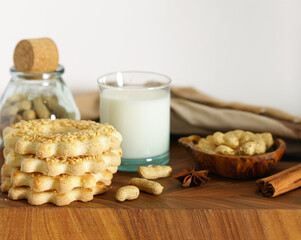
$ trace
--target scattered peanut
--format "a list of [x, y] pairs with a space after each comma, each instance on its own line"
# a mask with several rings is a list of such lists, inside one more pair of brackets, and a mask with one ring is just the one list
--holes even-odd
[[129, 182], [130, 185], [133, 185], [137, 187], [142, 191], [155, 195], [157, 195], [161, 194], [163, 190], [163, 186], [160, 183], [143, 178], [131, 178]]
[[121, 202], [127, 200], [133, 200], [137, 198], [138, 198], [140, 192], [139, 189], [135, 186], [126, 186], [119, 188], [116, 193], [116, 199]]
[[162, 166], [158, 165], [156, 166], [148, 167], [142, 166], [138, 167], [138, 174], [142, 177], [148, 179], [155, 179], [162, 178], [170, 176], [172, 172], [172, 168], [169, 166]]

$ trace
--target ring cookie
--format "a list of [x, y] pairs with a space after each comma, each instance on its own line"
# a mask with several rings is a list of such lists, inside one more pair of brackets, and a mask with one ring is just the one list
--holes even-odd
[[102, 155], [98, 156], [88, 156], [76, 157], [58, 158], [52, 157], [44, 159], [40, 159], [34, 155], [29, 154], [27, 155], [21, 155], [9, 150], [4, 149], [3, 154], [4, 152], [5, 163], [12, 166], [19, 167], [21, 171], [29, 173], [35, 172], [39, 172], [45, 175], [50, 176], [56, 176], [62, 174], [67, 174], [71, 175], [78, 176], [82, 175], [87, 172], [96, 173], [101, 172], [108, 168], [114, 173], [118, 170], [113, 167], [119, 166], [121, 162], [121, 149], [118, 149], [107, 152]]
[[102, 182], [98, 182], [95, 187], [91, 189], [85, 188], [77, 188], [73, 189], [67, 193], [60, 193], [54, 190], [53, 191], [37, 192], [33, 191], [28, 187], [11, 187], [8, 192], [8, 197], [13, 200], [27, 199], [29, 204], [34, 205], [40, 205], [46, 203], [52, 203], [58, 206], [62, 206], [67, 205], [74, 201], [80, 201], [85, 202], [93, 200], [93, 195], [101, 194], [107, 191], [108, 187]]
[[102, 124], [91, 121], [76, 121], [68, 119], [58, 119], [54, 121], [49, 119], [38, 119], [40, 120], [21, 121], [8, 127], [3, 130], [3, 136], [5, 144], [5, 147], [14, 147], [15, 152], [19, 154], [35, 154], [38, 158], [57, 157], [72, 157], [86, 155], [100, 155], [107, 150], [120, 148], [120, 143], [122, 139], [121, 135], [110, 124]]
[[2, 176], [2, 182], [1, 191], [6, 192], [12, 187], [16, 187], [27, 186], [32, 190], [36, 192], [42, 192], [51, 190], [55, 190], [61, 193], [66, 193], [77, 187], [86, 188], [94, 188], [98, 182], [102, 182], [108, 186], [111, 184], [111, 180], [113, 176], [112, 172], [108, 170], [96, 174], [90, 173], [86, 173], [81, 176], [75, 176], [64, 174], [57, 176], [53, 177], [44, 175], [40, 173], [27, 173], [20, 171], [18, 167], [14, 167], [4, 164], [1, 174]]

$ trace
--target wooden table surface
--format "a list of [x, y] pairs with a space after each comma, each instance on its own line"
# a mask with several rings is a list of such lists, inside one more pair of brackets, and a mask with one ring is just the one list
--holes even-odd
[[[86, 203], [76, 202], [64, 207], [58, 207], [51, 204], [46, 204], [39, 206], [30, 206], [25, 200], [13, 201], [7, 199], [7, 194], [0, 194], [0, 239], [119, 239], [257, 239], [301, 239], [301, 188], [275, 198], [265, 198], [255, 191], [255, 180], [233, 180], [211, 175], [211, 179], [205, 186], [183, 189], [179, 182], [171, 177], [157, 180], [164, 186], [164, 192], [159, 196], [153, 196], [142, 192], [137, 200], [120, 203], [115, 200], [115, 193], [118, 188], [126, 184], [131, 177], [138, 177], [137, 173], [118, 172], [114, 175], [112, 187], [109, 191], [102, 195], [95, 196], [93, 201]], [[174, 173], [179, 173], [182, 169], [194, 167], [194, 162], [190, 154], [174, 140], [171, 144], [170, 161]], [[284, 157], [274, 170], [277, 172], [292, 166], [298, 162]]]

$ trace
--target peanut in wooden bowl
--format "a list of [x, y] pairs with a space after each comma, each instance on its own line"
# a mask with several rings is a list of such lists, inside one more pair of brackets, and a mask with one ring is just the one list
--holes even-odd
[[240, 179], [247, 179], [263, 177], [274, 168], [283, 155], [286, 148], [286, 144], [282, 139], [278, 138], [274, 138], [274, 143], [269, 152], [263, 154], [251, 156], [236, 156], [230, 155], [212, 154], [208, 154], [201, 151], [197, 146], [198, 143], [201, 137], [194, 135], [189, 136], [181, 138], [177, 141], [188, 149], [192, 154], [201, 169], [206, 169], [210, 172], [224, 177]]

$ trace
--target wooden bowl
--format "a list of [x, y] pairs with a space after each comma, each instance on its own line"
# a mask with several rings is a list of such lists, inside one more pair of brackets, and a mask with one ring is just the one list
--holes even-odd
[[277, 163], [282, 157], [286, 147], [285, 143], [282, 139], [278, 138], [274, 138], [274, 144], [272, 147], [272, 151], [267, 153], [258, 155], [250, 156], [238, 156], [215, 154], [208, 154], [200, 151], [197, 145], [201, 137], [194, 135], [190, 135], [192, 136], [180, 138], [178, 142], [187, 148], [192, 154], [201, 169], [206, 169], [210, 172], [224, 177], [242, 179], [257, 178], [261, 177], [265, 175], [274, 168]]

